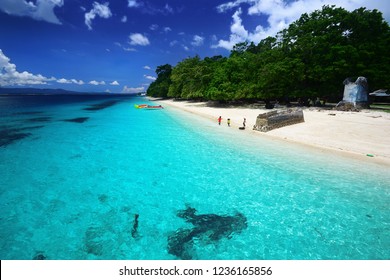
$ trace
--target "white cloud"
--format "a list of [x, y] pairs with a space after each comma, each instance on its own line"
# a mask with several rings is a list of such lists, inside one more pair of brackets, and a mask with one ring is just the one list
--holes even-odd
[[36, 75], [26, 71], [18, 72], [16, 68], [16, 65], [11, 63], [9, 58], [3, 53], [0, 48], [0, 86], [24, 85], [29, 85], [46, 84], [50, 81], [56, 80], [54, 77], [48, 78], [40, 74]]
[[165, 33], [167, 33], [173, 30], [169, 27], [166, 27], [163, 29]]
[[147, 70], [151, 70], [151, 67], [147, 65], [146, 64], [143, 68]]
[[139, 9], [142, 13], [152, 15], [160, 14], [165, 15], [174, 14], [174, 9], [168, 4], [164, 4], [166, 5], [162, 7], [154, 3], [150, 3], [153, 1], [146, 1], [144, 2], [136, 0], [128, 0], [128, 7], [131, 8], [135, 8]]
[[[149, 29], [153, 31], [156, 31], [160, 29], [160, 26], [157, 24], [153, 24], [149, 26]], [[165, 32], [166, 33], [170, 32], [173, 30], [169, 27], [161, 27], [161, 31], [162, 30], [161, 32]]]
[[93, 80], [88, 83], [92, 85], [97, 85], [95, 86], [99, 85], [103, 85], [107, 84], [103, 81], [100, 82]]
[[71, 81], [63, 78], [59, 79], [58, 78], [57, 82], [63, 84], [68, 84], [73, 83]]
[[33, 1], [17, 0], [0, 0], [0, 9], [6, 13], [12, 15], [23, 16], [27, 16], [39, 20], [45, 21], [56, 24], [62, 24], [56, 15], [55, 16], [54, 9], [56, 7], [61, 7], [65, 4], [63, 0], [38, 0], [34, 3]]
[[150, 44], [150, 43], [147, 37], [139, 33], [134, 33], [129, 36], [130, 41], [129, 42], [130, 45], [136, 45], [145, 46]]
[[117, 42], [114, 43], [114, 44], [119, 47], [123, 49], [124, 51], [133, 52], [138, 51], [134, 48], [130, 48], [124, 47], [121, 43]]
[[122, 24], [123, 23], [126, 23], [127, 21], [127, 16], [123, 16], [121, 19]]
[[40, 74], [33, 74], [26, 71], [18, 72], [16, 68], [16, 65], [11, 63], [9, 58], [3, 53], [0, 48], [0, 86], [9, 86], [20, 85], [18, 86], [33, 85], [47, 84], [50, 82], [56, 82], [62, 84], [73, 84], [82, 85], [85, 83], [81, 80], [71, 79], [67, 79], [63, 78], [57, 79], [54, 77], [48, 78]]
[[[18, 72], [15, 64], [11, 63], [9, 58], [0, 50], [0, 86], [12, 86], [19, 85], [17, 86], [40, 85], [47, 84], [50, 82], [56, 82], [60, 84], [68, 84], [85, 85], [84, 81], [75, 79], [67, 79], [63, 78], [57, 79], [54, 77], [49, 78], [44, 76], [40, 74], [33, 74], [26, 71]], [[99, 82], [95, 81], [92, 81], [88, 84], [97, 85], [105, 85], [104, 81]]]
[[179, 42], [176, 40], [172, 41], [171, 41], [169, 45], [172, 47], [178, 44]]
[[172, 7], [170, 7], [167, 3], [164, 8], [166, 12], [171, 13], [173, 14], [174, 12]]
[[135, 8], [141, 6], [142, 4], [137, 2], [136, 0], [128, 0], [128, 7], [133, 8]]
[[[365, 7], [372, 10], [377, 9], [382, 12], [385, 19], [390, 23], [390, 6], [388, 1], [356, 0], [267, 0], [235, 0], [217, 6], [218, 12], [227, 12], [236, 9], [233, 15], [233, 21], [230, 27], [231, 34], [228, 40], [219, 40], [217, 45], [211, 46], [224, 48], [231, 50], [235, 44], [246, 41], [252, 41], [256, 43], [269, 36], [275, 36], [280, 31], [287, 27], [304, 13], [310, 13], [316, 10], [320, 10], [325, 5], [334, 5], [337, 7], [342, 7], [349, 11], [352, 11], [361, 7]], [[241, 7], [244, 4], [249, 5], [247, 12], [247, 16], [264, 16], [268, 19], [265, 24], [259, 25], [252, 31], [248, 31], [245, 27], [242, 21], [242, 12]]]
[[73, 84], [71, 83], [75, 84], [82, 85], [85, 83], [81, 80], [71, 79], [70, 80], [63, 78], [60, 79], [59, 80], [58, 78], [57, 83], [66, 84]]
[[92, 30], [92, 21], [97, 15], [102, 18], [104, 18], [106, 19], [111, 17], [112, 15], [111, 11], [109, 7], [109, 3], [107, 2], [103, 4], [102, 4], [95, 2], [93, 4], [93, 8], [87, 13], [85, 15], [85, 23], [88, 27], [89, 30]]
[[241, 9], [239, 9], [233, 14], [232, 19], [233, 17], [233, 24], [232, 24], [230, 29], [232, 33], [241, 38], [247, 38], [249, 34], [247, 30], [246, 31], [243, 25], [242, 26], [242, 21], [240, 17], [242, 12]]
[[152, 24], [149, 28], [150, 30], [154, 31], [158, 29], [159, 27], [160, 26], [156, 24]]
[[119, 86], [119, 83], [116, 81], [112, 81], [114, 82], [110, 83], [110, 85]]
[[155, 81], [156, 79], [156, 77], [149, 75], [144, 75], [145, 78], [150, 80]]
[[81, 80], [71, 79], [72, 83], [80, 85], [83, 85], [84, 83], [85, 82]]
[[124, 52], [125, 51], [132, 52], [138, 51], [134, 48], [127, 48], [123, 47]]
[[203, 45], [204, 41], [205, 38], [198, 35], [196, 35], [193, 37], [193, 41], [190, 43], [194, 46], [199, 46]]
[[130, 87], [124, 86], [122, 92], [123, 93], [138, 93], [143, 92], [145, 91], [145, 87], [141, 86], [143, 87]]
[[243, 3], [248, 3], [255, 2], [257, 1], [245, 0], [235, 0], [237, 1], [233, 1], [222, 4], [218, 6], [217, 7], [218, 12], [222, 13], [237, 7], [241, 5]]
[[232, 16], [233, 20], [233, 24], [232, 22], [230, 29], [231, 33], [229, 40], [230, 41], [224, 40], [219, 40], [217, 45], [212, 47], [219, 47], [231, 50], [235, 44], [249, 40], [250, 35], [248, 31], [246, 30], [242, 24], [242, 21], [240, 17], [242, 12], [240, 7]]

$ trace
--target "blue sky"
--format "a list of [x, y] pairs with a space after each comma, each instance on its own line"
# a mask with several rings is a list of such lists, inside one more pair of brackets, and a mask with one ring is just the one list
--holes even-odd
[[247, 40], [257, 43], [268, 36], [273, 36], [298, 18], [303, 13], [309, 13], [326, 5], [336, 5], [351, 11], [358, 8], [377, 9], [383, 13], [385, 19], [390, 23], [390, 2], [381, 0], [338, 0], [332, 1], [316, 0], [168, 0], [34, 0], [0, 0], [0, 87], [13, 87], [62, 88], [67, 90], [100, 92], [129, 93], [145, 91], [156, 76], [155, 71], [156, 67], [167, 63], [173, 65], [186, 58], [198, 55], [202, 58], [217, 55], [228, 55], [234, 44]]

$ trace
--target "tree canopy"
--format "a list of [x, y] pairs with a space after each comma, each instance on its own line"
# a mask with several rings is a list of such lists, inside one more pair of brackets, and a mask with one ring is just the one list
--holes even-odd
[[252, 42], [243, 42], [236, 45], [232, 50], [229, 57], [215, 56], [202, 59], [198, 56], [184, 59], [174, 67], [168, 65], [158, 66], [156, 72], [158, 77], [150, 86], [147, 92], [148, 96], [227, 101], [242, 100], [261, 100], [293, 98], [324, 98], [330, 100], [339, 101], [343, 91], [343, 82], [345, 78], [363, 76], [367, 78], [371, 89], [390, 88], [390, 28], [378, 10], [369, 10], [362, 8], [350, 12], [344, 9], [333, 6], [323, 6], [321, 10], [317, 10], [310, 14], [302, 14], [299, 19], [273, 37], [265, 38], [256, 45]]

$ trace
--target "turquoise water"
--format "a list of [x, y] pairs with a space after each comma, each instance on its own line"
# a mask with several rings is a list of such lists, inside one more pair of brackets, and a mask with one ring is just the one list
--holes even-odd
[[[240, 134], [235, 130], [195, 116], [178, 112], [173, 109], [153, 110], [134, 109], [134, 104], [145, 103], [145, 98], [120, 98], [117, 103], [100, 110], [85, 110], [89, 106], [106, 101], [90, 99], [30, 102], [28, 106], [2, 98], [0, 102], [5, 109], [0, 117], [4, 135], [5, 128], [27, 134], [0, 147], [0, 259], [137, 259], [168, 260], [181, 258], [202, 259], [390, 259], [390, 174], [386, 168], [295, 146], [266, 138], [256, 137], [246, 131]], [[76, 118], [89, 118], [82, 122], [62, 121]]]

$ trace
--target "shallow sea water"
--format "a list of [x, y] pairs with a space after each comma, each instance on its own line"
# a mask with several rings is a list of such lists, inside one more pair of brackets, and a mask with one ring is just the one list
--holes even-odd
[[[25, 137], [0, 146], [0, 259], [128, 259], [132, 260], [211, 259], [390, 259], [390, 175], [387, 168], [256, 136], [246, 131], [240, 134], [226, 126], [218, 126], [215, 122], [168, 108], [163, 110], [134, 109], [134, 104], [146, 103], [145, 98], [118, 98], [116, 103], [99, 110], [84, 110], [107, 101], [101, 98], [85, 98], [66, 100], [22, 100], [1, 99], [2, 112], [0, 122], [4, 136], [5, 126], [8, 132], [26, 133]], [[83, 122], [65, 121], [86, 118]]]

